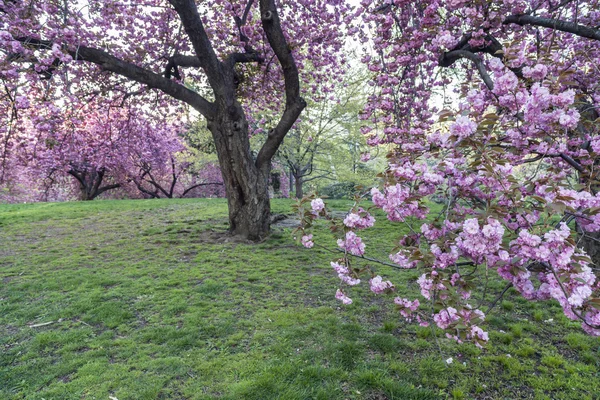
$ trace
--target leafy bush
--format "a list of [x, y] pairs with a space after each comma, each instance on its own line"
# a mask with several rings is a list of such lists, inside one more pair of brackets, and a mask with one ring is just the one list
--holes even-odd
[[339, 182], [326, 186], [319, 191], [322, 196], [326, 196], [330, 198], [335, 199], [352, 198], [356, 191], [354, 187], [358, 184], [354, 182]]

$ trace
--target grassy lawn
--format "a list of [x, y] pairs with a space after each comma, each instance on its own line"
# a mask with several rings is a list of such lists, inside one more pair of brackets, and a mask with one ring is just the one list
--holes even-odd
[[[527, 303], [510, 290], [495, 313], [489, 317], [490, 343], [484, 350], [451, 342], [432, 330], [403, 323], [394, 311], [390, 298], [374, 296], [364, 286], [352, 292], [355, 303], [345, 307], [333, 298], [338, 279], [329, 267], [330, 253], [298, 247], [287, 229], [276, 228], [271, 238], [258, 246], [230, 241], [221, 234], [226, 230], [226, 202], [220, 199], [97, 201], [82, 203], [0, 205], [0, 399], [322, 399], [520, 399], [600, 399], [600, 339], [585, 336], [574, 322], [566, 320], [556, 303]], [[377, 266], [379, 272], [393, 280], [401, 294], [417, 297], [416, 271], [399, 271]], [[368, 251], [376, 242], [389, 248], [399, 233], [391, 224], [383, 224], [366, 239]], [[289, 212], [291, 201], [274, 200], [274, 212]], [[332, 202], [342, 210], [349, 202]], [[327, 237], [325, 226], [315, 236]], [[444, 360], [451, 356], [455, 361], [448, 366]], [[503, 282], [495, 282], [496, 290], [502, 290]]]

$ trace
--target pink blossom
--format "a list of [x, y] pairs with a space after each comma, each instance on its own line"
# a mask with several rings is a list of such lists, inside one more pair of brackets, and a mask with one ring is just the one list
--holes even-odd
[[354, 213], [349, 213], [346, 217], [343, 222], [346, 226], [350, 228], [363, 229], [373, 226], [375, 222], [375, 218], [361, 209], [361, 214], [367, 214], [364, 216]]
[[394, 290], [394, 285], [389, 281], [383, 281], [380, 275], [377, 276], [369, 280], [370, 286], [371, 291], [377, 294], [381, 294], [388, 291]]
[[438, 327], [442, 329], [446, 329], [452, 324], [459, 320], [456, 309], [452, 307], [448, 307], [443, 309], [438, 313], [434, 314], [433, 318]]
[[454, 122], [450, 126], [450, 133], [460, 138], [464, 138], [470, 136], [476, 132], [477, 128], [477, 124], [467, 117], [463, 116], [458, 116]]
[[313, 235], [311, 234], [307, 235], [304, 235], [301, 240], [302, 244], [307, 248], [311, 248], [314, 246], [314, 242], [312, 241]]
[[536, 80], [540, 81], [544, 79], [548, 73], [548, 69], [545, 65], [541, 64], [536, 64], [535, 66], [531, 67], [524, 67], [522, 70], [523, 76]]
[[341, 301], [342, 301], [343, 304], [347, 305], [352, 304], [352, 299], [347, 296], [339, 289], [336, 291], [335, 298], [337, 299]]
[[339, 247], [344, 250], [350, 252], [351, 254], [359, 256], [364, 254], [365, 249], [365, 245], [362, 241], [362, 239], [353, 232], [350, 231], [346, 233], [345, 240], [339, 239], [337, 242]]
[[[396, 297], [393, 302], [397, 305], [401, 315], [408, 321], [410, 321], [413, 319], [414, 313], [419, 307], [420, 304], [418, 299], [411, 301], [405, 298]], [[417, 315], [418, 321], [426, 326], [426, 322], [421, 321], [420, 317]]]
[[417, 262], [416, 261], [412, 261], [409, 259], [409, 255], [407, 251], [405, 250], [400, 250], [400, 251], [394, 254], [390, 254], [389, 256], [390, 260], [399, 266], [399, 267], [408, 269], [415, 268], [417, 264]]
[[324, 210], [325, 206], [325, 205], [322, 199], [321, 198], [317, 198], [311, 201], [311, 206], [312, 210], [316, 213], [318, 213], [323, 210]]

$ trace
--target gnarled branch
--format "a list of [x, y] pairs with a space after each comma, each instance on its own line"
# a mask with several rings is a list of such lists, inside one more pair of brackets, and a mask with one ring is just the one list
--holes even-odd
[[600, 30], [598, 29], [570, 22], [556, 19], [534, 16], [526, 14], [520, 15], [512, 15], [507, 17], [503, 22], [503, 24], [511, 24], [513, 23], [521, 26], [528, 25], [544, 27], [561, 31], [574, 34], [578, 36], [595, 40], [600, 40]]
[[[149, 87], [158, 89], [169, 95], [190, 105], [207, 118], [212, 118], [215, 113], [214, 105], [195, 92], [187, 88], [160, 75], [129, 62], [120, 59], [102, 50], [85, 46], [79, 46], [75, 49], [71, 49], [67, 52], [76, 60], [85, 61], [93, 63], [105, 70], [110, 71], [140, 83], [148, 85]], [[29, 37], [14, 38], [29, 47], [47, 50], [52, 49], [53, 42]]]
[[447, 66], [451, 65], [454, 61], [460, 58], [464, 58], [468, 59], [474, 63], [478, 71], [484, 82], [490, 91], [493, 90], [494, 86], [493, 82], [486, 69], [481, 58], [477, 55], [470, 51], [466, 50], [454, 50], [444, 54], [444, 64], [440, 61], [440, 66]]
[[214, 92], [217, 98], [221, 98], [225, 99], [229, 97], [227, 91], [232, 90], [225, 85], [223, 70], [223, 66], [217, 56], [205, 30], [196, 5], [195, 0], [168, 0], [178, 14], [185, 30], [192, 44], [200, 65], [203, 69]]

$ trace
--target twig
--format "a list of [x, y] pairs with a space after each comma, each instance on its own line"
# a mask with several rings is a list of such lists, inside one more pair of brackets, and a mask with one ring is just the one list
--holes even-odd
[[497, 302], [503, 297], [507, 290], [513, 286], [512, 282], [509, 282], [502, 292], [499, 295], [490, 305], [488, 308], [487, 313], [490, 313], [492, 309], [496, 306]]
[[409, 268], [403, 268], [397, 265], [376, 259], [370, 257], [348, 253], [341, 249], [337, 249], [337, 251], [333, 250], [322, 245], [316, 244], [314, 244], [318, 247], [330, 252], [335, 253], [339, 252], [344, 253], [347, 255], [350, 255], [356, 258], [359, 258], [373, 262], [379, 263], [379, 264], [383, 265], [402, 270], [406, 270]]

